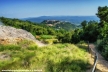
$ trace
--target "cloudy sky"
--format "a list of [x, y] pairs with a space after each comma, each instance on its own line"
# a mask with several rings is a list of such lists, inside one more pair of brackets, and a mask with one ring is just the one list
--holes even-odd
[[96, 14], [98, 6], [108, 6], [108, 0], [0, 0], [0, 16], [2, 16], [12, 18], [24, 18], [31, 17], [46, 16], [92, 16]]

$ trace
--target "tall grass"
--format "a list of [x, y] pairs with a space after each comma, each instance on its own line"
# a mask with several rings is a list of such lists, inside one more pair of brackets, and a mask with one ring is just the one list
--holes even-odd
[[41, 36], [37, 36], [37, 39], [42, 41], [47, 44], [51, 44], [56, 43], [58, 42], [58, 38], [57, 40], [56, 36], [50, 35], [39, 35]]
[[[85, 72], [86, 70], [86, 66], [87, 68], [88, 62], [86, 56], [87, 54], [85, 50], [81, 49], [76, 46], [72, 44], [52, 44], [54, 45], [45, 46], [47, 47], [42, 47], [40, 48], [34, 45], [33, 47], [33, 45], [29, 45], [29, 47], [25, 48], [22, 49], [22, 47], [18, 49], [21, 49], [19, 50], [12, 50], [10, 49], [6, 50], [2, 50], [2, 52], [5, 52], [10, 54], [11, 55], [11, 59], [6, 61], [4, 61], [0, 60], [0, 69], [33, 69], [37, 70], [42, 69], [43, 71], [44, 72]], [[22, 46], [24, 45], [19, 45]]]
[[20, 50], [22, 48], [20, 46], [16, 45], [0, 45], [0, 51], [9, 50]]
[[72, 71], [76, 72], [74, 71], [78, 72], [85, 71], [88, 64], [88, 62], [86, 58], [86, 52], [81, 49], [80, 49], [74, 45], [66, 44], [58, 44], [54, 45], [51, 45], [47, 47], [44, 47], [37, 50], [39, 51], [36, 51], [36, 58], [31, 59], [34, 60], [38, 66], [36, 66], [37, 69], [42, 68], [40, 69], [44, 68], [42, 69], [46, 72], [72, 72]]

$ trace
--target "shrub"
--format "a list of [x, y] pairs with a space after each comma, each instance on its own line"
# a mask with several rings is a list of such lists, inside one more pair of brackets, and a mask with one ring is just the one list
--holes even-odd
[[59, 42], [57, 41], [59, 40], [55, 39], [53, 41], [54, 44], [57, 44]]
[[106, 47], [103, 49], [105, 49], [102, 53], [102, 55], [106, 58], [104, 59], [108, 60], [108, 45], [103, 46]]
[[108, 38], [104, 38], [103, 40], [98, 40], [97, 43], [97, 48], [107, 61], [108, 59]]

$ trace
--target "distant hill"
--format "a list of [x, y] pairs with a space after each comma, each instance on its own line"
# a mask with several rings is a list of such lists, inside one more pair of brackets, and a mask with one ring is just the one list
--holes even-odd
[[71, 22], [73, 24], [79, 24], [83, 21], [85, 20], [89, 21], [92, 20], [99, 21], [99, 18], [95, 16], [42, 16], [38, 17], [25, 18], [22, 20], [29, 20], [30, 21], [39, 23], [43, 21], [44, 20], [53, 20], [66, 21]]
[[54, 28], [56, 29], [60, 29], [71, 30], [75, 29], [77, 26], [76, 25], [69, 22], [62, 21], [56, 20], [45, 20], [42, 22], [41, 23]]

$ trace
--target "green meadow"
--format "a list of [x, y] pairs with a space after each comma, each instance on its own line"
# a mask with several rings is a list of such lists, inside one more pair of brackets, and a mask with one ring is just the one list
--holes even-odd
[[[33, 44], [32, 40], [31, 42], [30, 42], [26, 40], [24, 41], [22, 41], [22, 43], [15, 45], [0, 45], [0, 57], [1, 55], [0, 64], [0, 70], [10, 70], [8, 69], [14, 70], [18, 69], [19, 70], [42, 70], [44, 72], [85, 72], [87, 68], [88, 64], [87, 55], [86, 49], [85, 49], [81, 47], [85, 46], [85, 48], [87, 47], [85, 45], [79, 47], [78, 45], [70, 44], [64, 43], [66, 44], [54, 44], [43, 47], [38, 47], [37, 45]], [[6, 56], [4, 57], [1, 56]]]

